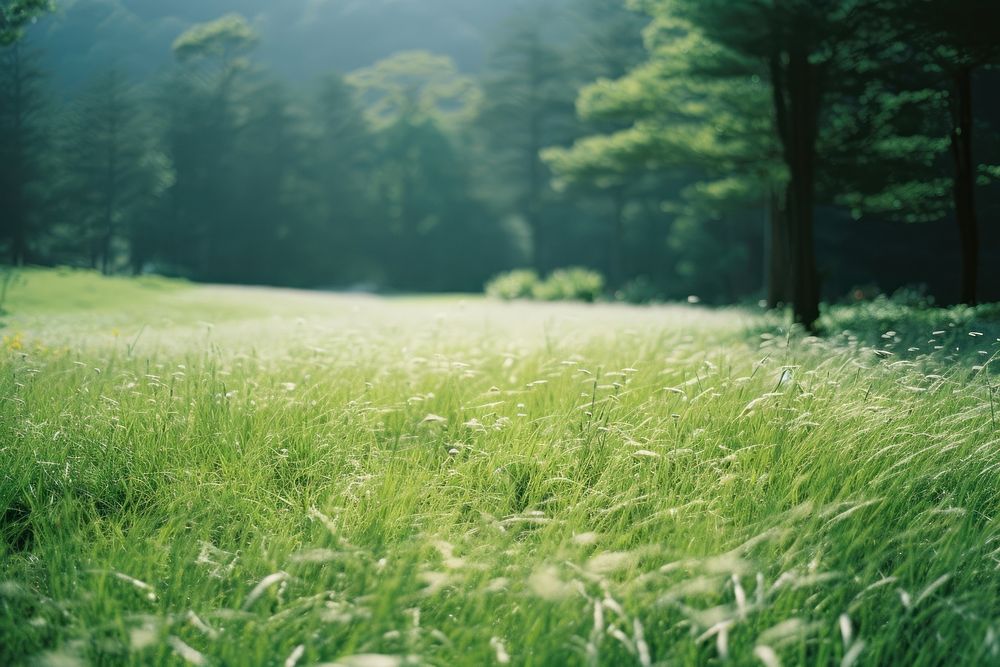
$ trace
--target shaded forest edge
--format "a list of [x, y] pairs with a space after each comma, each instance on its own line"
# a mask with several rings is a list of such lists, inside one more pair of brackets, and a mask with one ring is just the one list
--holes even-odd
[[32, 35], [32, 18], [52, 8], [48, 2], [8, 0], [2, 4], [0, 90], [0, 192], [4, 214], [0, 232], [10, 264], [91, 266], [107, 273], [161, 273], [199, 281], [414, 291], [478, 291], [494, 274], [524, 266], [544, 275], [577, 265], [601, 272], [610, 294], [642, 291], [672, 301], [696, 294], [704, 303], [764, 302], [792, 305], [797, 320], [810, 327], [818, 320], [820, 299], [866, 298], [915, 284], [939, 304], [1000, 300], [1000, 230], [989, 222], [999, 215], [996, 63], [1000, 55], [1000, 8], [982, 0], [788, 2], [763, 11], [754, 2], [581, 0], [566, 7], [536, 3], [495, 30], [485, 69], [471, 76], [444, 55], [404, 51], [360, 70], [297, 88], [279, 79], [255, 56], [265, 36], [238, 14], [188, 28], [174, 41], [172, 67], [149, 80], [135, 81], [111, 66], [78, 91], [50, 91]]

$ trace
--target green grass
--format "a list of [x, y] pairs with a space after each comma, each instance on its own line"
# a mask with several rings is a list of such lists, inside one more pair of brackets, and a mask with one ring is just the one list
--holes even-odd
[[[737, 310], [494, 303], [475, 299], [370, 298], [101, 279], [89, 274], [30, 272], [8, 295], [0, 375], [0, 664], [425, 665], [774, 665], [980, 665], [1000, 662], [1000, 407], [990, 362], [999, 346], [990, 323], [947, 310], [933, 316], [952, 322], [941, 350], [919, 312], [898, 314], [900, 331], [867, 348], [865, 334], [818, 339], [783, 334], [760, 317]], [[832, 310], [826, 318], [871, 334], [872, 320]]]
[[149, 276], [134, 279], [115, 277], [103, 277], [98, 273], [71, 269], [47, 270], [37, 269], [15, 270], [4, 268], [3, 274], [4, 281], [8, 284], [4, 308], [18, 313], [33, 312], [57, 313], [99, 310], [103, 312], [126, 308], [133, 308], [140, 304], [182, 291], [189, 287], [184, 282]]

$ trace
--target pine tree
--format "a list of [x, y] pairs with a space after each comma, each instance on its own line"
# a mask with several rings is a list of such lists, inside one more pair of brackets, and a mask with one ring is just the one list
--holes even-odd
[[377, 249], [381, 218], [377, 203], [373, 201], [371, 184], [375, 165], [375, 139], [365, 120], [364, 111], [358, 99], [358, 91], [339, 74], [330, 74], [322, 81], [313, 110], [315, 128], [311, 151], [307, 151], [306, 185], [311, 191], [306, 197], [315, 203], [311, 223], [315, 237], [323, 242], [311, 244], [310, 251], [323, 284], [353, 284], [369, 282], [376, 278]]
[[709, 39], [747, 58], [755, 59], [767, 68], [777, 133], [788, 178], [786, 204], [791, 276], [791, 300], [796, 320], [812, 329], [819, 315], [820, 292], [814, 241], [814, 219], [821, 158], [819, 148], [821, 135], [830, 123], [830, 101], [840, 85], [848, 83], [866, 48], [885, 35], [875, 35], [867, 13], [871, 0], [784, 0], [780, 2], [764, 3], [748, 0], [649, 0], [653, 9], [673, 14], [689, 21]]
[[169, 184], [172, 175], [165, 157], [155, 146], [135, 93], [119, 70], [109, 70], [92, 81], [70, 113], [62, 152], [64, 177], [60, 185], [62, 200], [66, 203], [63, 217], [73, 223], [72, 236], [77, 239], [78, 247], [86, 249], [90, 265], [108, 274], [127, 263], [135, 269], [141, 266], [143, 227], [158, 198]]
[[[735, 217], [746, 218], [742, 211], [770, 204], [770, 192], [780, 186], [781, 178], [771, 124], [769, 101], [756, 64], [708, 40], [688, 24], [669, 14], [658, 14], [647, 31], [648, 60], [617, 81], [601, 80], [583, 90], [578, 105], [582, 118], [593, 126], [616, 127], [577, 141], [570, 150], [550, 149], [544, 155], [562, 180], [580, 187], [602, 189], [620, 197], [622, 192], [631, 194], [644, 173], [655, 173], [663, 183], [677, 183], [672, 192], [662, 188], [677, 219], [678, 233], [684, 228], [683, 238], [696, 239], [705, 249], [704, 257], [723, 257], [726, 253], [710, 235], [692, 233], [699, 221], [709, 229]], [[773, 253], [771, 281], [773, 303], [784, 300], [785, 279], [780, 274], [786, 253]], [[785, 240], [782, 229], [770, 230], [776, 246], [783, 251]], [[724, 273], [743, 270], [730, 261], [720, 263]], [[619, 218], [610, 244], [613, 248], [621, 234]], [[780, 221], [780, 206], [773, 206], [772, 220]], [[674, 233], [674, 247], [682, 249]]]
[[31, 23], [40, 15], [50, 10], [52, 6], [52, 0], [1, 0], [0, 5], [0, 47], [9, 46], [20, 40], [23, 35], [25, 27]]
[[949, 123], [949, 146], [952, 163], [952, 193], [962, 255], [961, 301], [970, 304], [977, 303], [979, 288], [979, 232], [976, 208], [976, 184], [980, 166], [974, 154], [975, 123], [973, 102], [975, 74], [987, 67], [1000, 62], [1000, 4], [992, 0], [890, 0], [877, 6], [882, 29], [893, 34], [910, 46], [913, 59], [941, 82], [947, 104]]
[[41, 85], [43, 77], [35, 56], [17, 42], [0, 49], [0, 212], [0, 240], [5, 243], [8, 258], [13, 265], [20, 266], [32, 260], [32, 245], [40, 236], [43, 222], [39, 216], [40, 205], [44, 195], [45, 181], [44, 161], [49, 150], [47, 109]]
[[166, 147], [175, 171], [175, 181], [169, 192], [170, 205], [164, 222], [169, 231], [165, 234], [166, 256], [181, 272], [211, 280], [216, 272], [229, 270], [222, 266], [233, 231], [233, 206], [241, 195], [232, 178], [235, 161], [235, 149], [241, 122], [241, 99], [249, 66], [247, 58], [257, 44], [257, 35], [245, 19], [238, 15], [230, 15], [190, 28], [174, 42], [173, 51], [179, 66], [163, 93], [163, 105], [166, 118]]
[[556, 197], [551, 187], [551, 172], [541, 158], [542, 150], [551, 146], [564, 145], [572, 140], [577, 132], [574, 107], [575, 90], [566, 56], [548, 36], [546, 30], [554, 18], [543, 8], [525, 13], [507, 25], [492, 54], [483, 77], [484, 101], [479, 123], [483, 136], [488, 170], [494, 180], [501, 180], [506, 187], [498, 185], [494, 189], [498, 207], [522, 219], [528, 231], [531, 262], [540, 272], [553, 268], [555, 246], [560, 243], [559, 232], [550, 219], [551, 204]]

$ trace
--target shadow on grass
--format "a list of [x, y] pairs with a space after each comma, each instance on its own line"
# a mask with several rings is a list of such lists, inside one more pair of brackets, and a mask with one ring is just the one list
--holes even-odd
[[[825, 305], [817, 325], [817, 335], [833, 343], [869, 348], [881, 356], [908, 359], [931, 357], [937, 360], [968, 363], [988, 369], [994, 373], [1000, 372], [1000, 303], [975, 306], [936, 307], [920, 300], [902, 297], [879, 297], [872, 300], [848, 305]], [[767, 338], [805, 335], [800, 326], [792, 326], [790, 313], [773, 312], [764, 316], [762, 323], [749, 333]]]

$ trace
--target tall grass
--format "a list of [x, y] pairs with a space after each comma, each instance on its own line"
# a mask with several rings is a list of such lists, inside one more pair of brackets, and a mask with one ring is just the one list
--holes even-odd
[[78, 275], [65, 277], [61, 293], [30, 298], [32, 276], [12, 293], [0, 373], [0, 664], [429, 665], [987, 664], [1000, 662], [1000, 438], [994, 338], [955, 331], [979, 348], [960, 355], [932, 344], [908, 354], [845, 336], [824, 341], [793, 334], [748, 335], [765, 325], [740, 311], [377, 299], [182, 286], [142, 288], [107, 312], [60, 310], [59, 301], [72, 301]]

